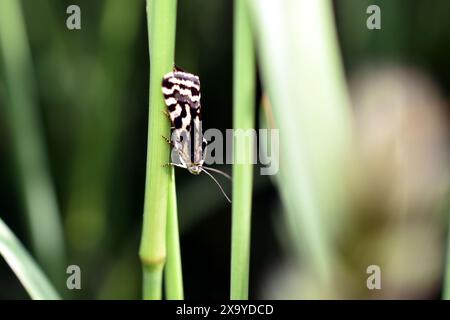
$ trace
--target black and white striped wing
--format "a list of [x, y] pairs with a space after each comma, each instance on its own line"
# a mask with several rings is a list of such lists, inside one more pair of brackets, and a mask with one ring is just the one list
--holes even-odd
[[198, 76], [182, 71], [176, 70], [165, 75], [162, 82], [162, 90], [166, 104], [168, 108], [170, 119], [172, 123], [175, 148], [179, 151], [182, 162], [188, 167], [191, 165], [198, 165], [203, 163], [203, 151], [204, 145], [202, 137], [201, 118], [201, 107], [200, 100], [201, 96], [200, 87], [200, 81]]

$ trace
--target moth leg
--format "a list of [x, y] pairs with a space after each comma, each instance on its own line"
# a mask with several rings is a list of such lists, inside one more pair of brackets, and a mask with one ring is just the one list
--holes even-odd
[[169, 118], [170, 121], [170, 115], [168, 111], [166, 110], [162, 110], [162, 113], [168, 118]]
[[174, 146], [174, 145], [173, 141], [172, 141], [166, 137], [162, 135], [162, 137], [166, 142], [172, 146]]
[[[171, 124], [172, 124], [172, 120], [171, 120], [169, 112], [166, 110], [162, 110], [162, 113], [167, 117]], [[176, 128], [172, 125], [170, 128], [172, 130]]]
[[174, 166], [186, 169], [186, 167], [182, 165], [174, 163], [166, 163], [162, 165], [162, 167], [173, 166]]

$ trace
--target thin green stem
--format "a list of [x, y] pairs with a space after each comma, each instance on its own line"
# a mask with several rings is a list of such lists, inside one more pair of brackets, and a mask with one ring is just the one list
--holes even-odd
[[174, 170], [172, 170], [170, 186], [167, 218], [167, 258], [165, 276], [166, 299], [173, 300], [182, 300], [184, 297], [183, 290], [182, 267], [180, 249], [179, 235], [176, 194], [175, 185], [175, 177]]
[[28, 43], [23, 14], [21, 8], [20, 2], [13, 0], [1, 0], [0, 5], [0, 44], [5, 72], [4, 77], [7, 88], [6, 110], [9, 121], [11, 127], [21, 191], [25, 206], [33, 249], [40, 263], [58, 287], [62, 287], [64, 282], [65, 263], [64, 240], [58, 205], [48, 166], [44, 140], [38, 114], [38, 106], [33, 78], [34, 78], [30, 49]]
[[[255, 138], [252, 134], [235, 136], [233, 147], [234, 162], [233, 168], [232, 197], [233, 201], [232, 206], [231, 274], [230, 293], [230, 299], [248, 299], [250, 250], [251, 217], [253, 178], [253, 173], [252, 154]], [[233, 85], [233, 129], [238, 130], [254, 129], [255, 105], [255, 63], [253, 43], [245, 0], [236, 0], [234, 16], [234, 46]], [[242, 141], [241, 137], [247, 137], [246, 141]]]
[[150, 56], [149, 113], [147, 159], [143, 228], [141, 240], [140, 254], [143, 271], [143, 298], [148, 299], [162, 299], [162, 287], [163, 271], [166, 258], [166, 224], [170, 177], [170, 168], [162, 166], [169, 161], [170, 148], [161, 136], [170, 134], [170, 127], [169, 122], [162, 112], [165, 108], [161, 87], [163, 75], [173, 69], [174, 59], [177, 0], [147, 0], [147, 13], [149, 50]]

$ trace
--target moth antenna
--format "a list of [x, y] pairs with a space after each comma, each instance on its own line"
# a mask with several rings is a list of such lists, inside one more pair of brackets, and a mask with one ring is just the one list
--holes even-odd
[[173, 71], [178, 71], [185, 72], [185, 70], [175, 64], [173, 64]]
[[220, 170], [214, 168], [202, 166], [204, 168], [209, 169], [207, 170], [212, 171], [220, 174], [224, 176], [230, 180], [232, 180], [231, 176], [224, 172]]
[[224, 191], [222, 187], [218, 181], [206, 170], [205, 170], [203, 166], [202, 169], [203, 173], [204, 172], [213, 179], [213, 180], [218, 186], [225, 197], [228, 201], [230, 204], [231, 202], [231, 201]]

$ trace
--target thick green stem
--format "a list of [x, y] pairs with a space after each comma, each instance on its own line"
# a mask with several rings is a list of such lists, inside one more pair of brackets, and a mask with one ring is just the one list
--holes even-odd
[[[231, 272], [230, 299], [248, 299], [250, 246], [251, 219], [253, 176], [253, 170], [252, 157], [257, 155], [252, 154], [255, 137], [249, 134], [245, 142], [241, 140], [247, 135], [240, 135], [234, 139], [233, 152], [234, 157], [232, 191], [232, 219]], [[254, 129], [255, 105], [255, 64], [253, 43], [245, 0], [235, 0], [234, 23], [234, 54], [233, 77], [233, 128], [239, 130]]]
[[182, 300], [184, 297], [183, 290], [182, 267], [180, 249], [179, 235], [176, 194], [175, 185], [175, 177], [174, 170], [172, 170], [171, 177], [171, 182], [170, 186], [167, 218], [167, 259], [165, 277], [166, 299], [173, 300]]
[[147, 7], [148, 35], [150, 56], [149, 113], [147, 159], [143, 230], [141, 241], [140, 254], [143, 270], [143, 298], [148, 299], [162, 299], [162, 286], [163, 272], [166, 256], [166, 225], [168, 196], [170, 180], [170, 168], [162, 166], [169, 161], [170, 147], [162, 137], [170, 134], [170, 127], [169, 122], [163, 113], [165, 106], [161, 89], [161, 82], [164, 74], [172, 70], [174, 62], [174, 56], [176, 21], [176, 0], [147, 0]]

